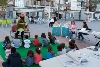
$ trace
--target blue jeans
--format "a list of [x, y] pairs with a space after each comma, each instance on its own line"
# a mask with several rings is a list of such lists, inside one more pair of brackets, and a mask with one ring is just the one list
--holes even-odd
[[4, 67], [9, 67], [9, 64], [7, 62], [3, 62], [2, 65]]
[[72, 31], [69, 31], [69, 37], [71, 40], [73, 36]]
[[80, 32], [78, 33], [78, 37], [80, 40], [80, 36], [83, 40], [84, 38], [82, 34], [84, 33]]

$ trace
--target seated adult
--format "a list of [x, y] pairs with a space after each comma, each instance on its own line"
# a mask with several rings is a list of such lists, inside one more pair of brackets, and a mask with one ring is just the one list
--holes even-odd
[[[83, 34], [86, 34], [82, 32], [79, 32], [78, 35], [78, 39], [79, 41], [81, 36], [82, 40], [84, 40]], [[89, 30], [89, 29], [86, 22], [83, 22], [83, 28], [87, 30]]]
[[34, 19], [35, 18], [31, 17], [31, 23], [34, 23]]
[[25, 20], [24, 12], [23, 14], [22, 12], [19, 18], [18, 17], [18, 22], [16, 26], [17, 32], [14, 34], [18, 37], [19, 32], [21, 32], [21, 39], [23, 40], [24, 33], [24, 29], [27, 24]]
[[23, 67], [21, 57], [19, 53], [15, 51], [17, 50], [15, 49], [17, 48], [13, 47], [11, 49], [11, 54], [9, 54], [7, 61], [2, 63], [2, 66], [5, 67]]
[[69, 27], [72, 32], [76, 32], [77, 28], [76, 29], [76, 25], [74, 21], [71, 21], [70, 27]]
[[49, 27], [52, 27], [54, 23], [54, 19], [52, 17], [50, 20]]
[[70, 31], [69, 29], [69, 38], [72, 39], [74, 33], [76, 33], [76, 28], [77, 30], [76, 25], [74, 21], [71, 21], [71, 23], [69, 27]]

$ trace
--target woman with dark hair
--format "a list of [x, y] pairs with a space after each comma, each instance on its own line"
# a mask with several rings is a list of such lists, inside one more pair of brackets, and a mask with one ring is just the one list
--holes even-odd
[[15, 49], [17, 48], [13, 47], [11, 49], [11, 54], [9, 54], [7, 61], [2, 63], [2, 66], [5, 67], [23, 67], [21, 57], [19, 53], [15, 51], [17, 50]]
[[[78, 37], [79, 41], [81, 36], [82, 40], [84, 40], [84, 38], [82, 34], [85, 34], [83, 32], [79, 32], [78, 35]], [[89, 30], [89, 29], [86, 22], [83, 22], [83, 27], [85, 30]]]

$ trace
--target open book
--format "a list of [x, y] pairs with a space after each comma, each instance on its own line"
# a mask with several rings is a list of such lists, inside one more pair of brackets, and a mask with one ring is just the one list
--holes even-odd
[[77, 55], [72, 52], [65, 54], [57, 57], [57, 58], [64, 66], [65, 67], [75, 66], [81, 63], [81, 60], [83, 60], [82, 57], [77, 56]]

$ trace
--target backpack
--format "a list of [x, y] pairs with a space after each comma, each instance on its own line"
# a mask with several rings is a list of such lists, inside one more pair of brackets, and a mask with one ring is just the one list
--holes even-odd
[[16, 32], [16, 25], [13, 25], [12, 28], [11, 32], [12, 30], [12, 32]]

